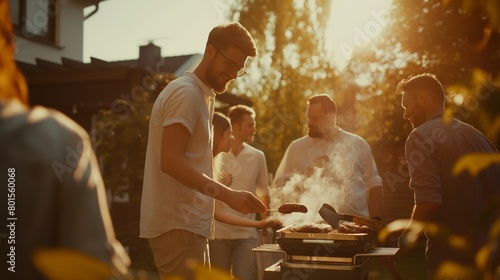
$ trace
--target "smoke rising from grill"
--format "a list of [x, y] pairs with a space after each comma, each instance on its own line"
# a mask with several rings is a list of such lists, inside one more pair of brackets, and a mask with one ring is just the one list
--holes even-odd
[[[355, 209], [364, 207], [365, 201], [357, 201], [357, 205], [353, 205], [352, 200], [353, 195], [348, 187], [352, 184], [346, 180], [353, 180], [356, 176], [352, 175], [356, 172], [356, 166], [354, 157], [356, 153], [351, 152], [356, 148], [349, 145], [334, 143], [324, 152], [328, 155], [316, 161], [314, 166], [304, 172], [293, 174], [281, 188], [279, 186], [271, 189], [271, 208], [275, 209], [285, 203], [296, 203], [303, 204], [309, 209], [308, 213], [272, 214], [279, 219], [284, 226], [295, 224], [319, 223], [324, 222], [318, 213], [323, 203], [327, 203], [333, 206], [339, 213], [348, 214], [357, 214]], [[351, 203], [347, 198], [351, 196]]]

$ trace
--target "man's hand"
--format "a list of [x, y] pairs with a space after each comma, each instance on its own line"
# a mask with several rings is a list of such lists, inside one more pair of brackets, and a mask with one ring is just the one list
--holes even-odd
[[276, 217], [270, 218], [264, 219], [259, 221], [259, 225], [258, 228], [262, 228], [262, 235], [268, 235], [267, 228], [272, 228], [278, 226], [278, 225], [281, 226], [281, 222], [276, 218], [274, 218]]
[[254, 195], [251, 192], [239, 190], [230, 190], [224, 198], [223, 202], [224, 202], [230, 207], [235, 210], [245, 214], [252, 213], [263, 213], [267, 212], [267, 207]]
[[223, 173], [220, 179], [220, 183], [221, 183], [227, 186], [231, 186], [232, 182], [233, 182], [233, 178], [232, 174], [228, 173]]

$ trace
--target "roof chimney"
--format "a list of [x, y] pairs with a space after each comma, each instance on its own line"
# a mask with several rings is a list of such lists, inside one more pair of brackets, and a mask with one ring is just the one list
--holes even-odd
[[145, 68], [149, 67], [153, 69], [156, 69], [158, 64], [161, 62], [161, 49], [160, 47], [155, 45], [151, 42], [149, 44], [144, 46], [140, 46], [140, 50], [138, 64], [139, 67]]

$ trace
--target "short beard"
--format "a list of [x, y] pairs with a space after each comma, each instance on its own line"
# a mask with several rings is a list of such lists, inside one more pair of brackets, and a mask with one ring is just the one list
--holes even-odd
[[217, 78], [214, 74], [213, 65], [214, 64], [210, 63], [207, 68], [206, 71], [206, 77], [208, 82], [212, 88], [214, 92], [221, 94], [227, 91], [227, 87], [228, 83], [222, 85], [218, 83]]
[[308, 132], [308, 136], [312, 138], [322, 138], [324, 137], [324, 133], [320, 131], [316, 130], [313, 130], [309, 129]]

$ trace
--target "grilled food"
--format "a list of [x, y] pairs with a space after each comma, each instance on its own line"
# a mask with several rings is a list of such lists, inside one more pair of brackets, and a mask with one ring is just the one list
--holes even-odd
[[291, 232], [310, 233], [328, 233], [332, 231], [332, 229], [330, 225], [324, 224], [302, 224], [304, 225], [299, 225], [291, 227], [290, 226], [290, 230]]
[[307, 213], [308, 211], [307, 207], [305, 205], [293, 203], [287, 203], [282, 205], [278, 208], [278, 212], [282, 213], [283, 214], [289, 214], [295, 212]]
[[337, 231], [341, 233], [368, 233], [373, 230], [369, 227], [368, 226], [362, 225], [352, 222], [344, 222], [338, 227]]

